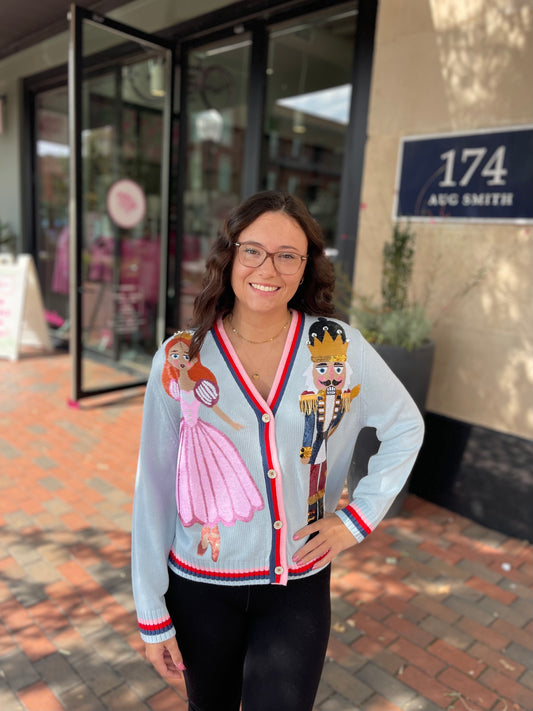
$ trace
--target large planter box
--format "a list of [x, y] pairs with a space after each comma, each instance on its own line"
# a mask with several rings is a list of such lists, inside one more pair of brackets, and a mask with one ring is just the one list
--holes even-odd
[[[399, 347], [386, 345], [375, 345], [376, 350], [404, 385], [421, 412], [425, 415], [425, 406], [430, 383], [434, 353], [434, 341], [430, 341], [411, 352]], [[348, 488], [351, 493], [360, 479], [367, 474], [369, 458], [378, 451], [380, 442], [376, 436], [375, 428], [364, 428], [359, 435], [355, 448], [348, 476]], [[396, 498], [388, 512], [387, 517], [396, 516], [400, 511], [409, 488], [409, 478], [402, 490]]]

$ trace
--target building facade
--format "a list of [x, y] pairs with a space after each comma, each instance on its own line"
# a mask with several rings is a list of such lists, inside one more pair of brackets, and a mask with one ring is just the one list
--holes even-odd
[[[532, 163], [528, 133], [533, 123], [533, 7], [528, 0], [475, 0], [361, 0], [350, 2], [223, 2], [200, 0], [194, 4], [160, 0], [91, 4], [105, 10], [106, 19], [80, 12], [76, 35], [64, 29], [0, 58], [1, 131], [0, 136], [0, 220], [13, 228], [17, 251], [34, 255], [48, 323], [58, 346], [72, 339], [72, 328], [78, 329], [78, 396], [142, 381], [160, 336], [187, 324], [202, 274], [204, 257], [226, 211], [257, 189], [284, 188], [302, 197], [324, 229], [329, 253], [350, 277], [356, 295], [379, 295], [383, 244], [390, 239], [394, 220], [402, 215], [416, 234], [414, 297], [424, 302], [434, 323], [435, 361], [427, 405], [427, 437], [412, 480], [414, 491], [491, 526], [525, 538], [533, 535], [527, 503], [533, 487], [533, 221], [526, 210], [533, 205], [533, 190], [525, 177], [525, 199], [505, 212], [517, 170], [510, 167], [511, 144], [526, 164]], [[431, 183], [413, 169], [400, 172], [408, 147], [418, 148], [417, 169], [426, 163], [431, 178], [430, 146], [436, 149], [441, 172]], [[96, 382], [92, 364], [103, 361], [117, 365], [110, 382]], [[418, 198], [417, 209], [406, 209], [402, 192], [413, 179]], [[69, 36], [75, 47], [76, 71], [68, 87]], [[72, 132], [79, 147], [76, 175], [72, 176]], [[138, 32], [129, 36], [117, 32], [124, 25]], [[77, 195], [77, 213], [72, 214], [72, 194]]]

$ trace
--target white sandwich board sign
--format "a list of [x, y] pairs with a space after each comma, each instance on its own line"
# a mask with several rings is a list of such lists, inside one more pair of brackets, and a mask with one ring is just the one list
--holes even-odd
[[31, 255], [23, 254], [14, 258], [9, 255], [0, 255], [0, 357], [12, 360], [17, 360], [21, 344], [32, 346], [48, 351], [52, 351], [52, 345], [44, 313], [44, 308], [38, 279], [34, 263]]

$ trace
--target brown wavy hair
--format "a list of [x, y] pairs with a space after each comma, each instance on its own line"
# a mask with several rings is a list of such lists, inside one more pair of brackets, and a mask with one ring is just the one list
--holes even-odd
[[206, 335], [218, 318], [228, 313], [233, 309], [235, 297], [231, 284], [231, 273], [236, 251], [234, 245], [243, 231], [265, 212], [282, 212], [296, 221], [302, 229], [308, 239], [308, 254], [302, 283], [290, 301], [288, 307], [311, 315], [324, 316], [334, 315], [333, 295], [335, 283], [334, 268], [324, 252], [324, 240], [321, 228], [300, 199], [288, 193], [280, 191], [264, 191], [253, 195], [229, 212], [208, 255], [201, 291], [194, 301], [193, 322], [196, 328], [190, 347], [190, 356], [194, 357], [200, 349]]

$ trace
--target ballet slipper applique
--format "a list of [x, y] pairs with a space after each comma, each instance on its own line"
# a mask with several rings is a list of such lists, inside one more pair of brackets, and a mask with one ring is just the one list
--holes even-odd
[[212, 551], [211, 555], [213, 562], [217, 562], [219, 556], [220, 548], [220, 535], [219, 530], [217, 525], [213, 528], [209, 530], [208, 541], [211, 546]]
[[201, 537], [198, 545], [197, 552], [198, 555], [203, 556], [206, 552], [209, 546], [211, 546], [211, 557], [213, 562], [217, 562], [220, 550], [220, 535], [218, 526], [211, 527], [207, 526], [203, 526], [201, 532]]
[[201, 532], [201, 536], [200, 541], [198, 545], [197, 552], [198, 555], [203, 556], [207, 550], [209, 543], [209, 534], [210, 530], [208, 526], [203, 526]]

